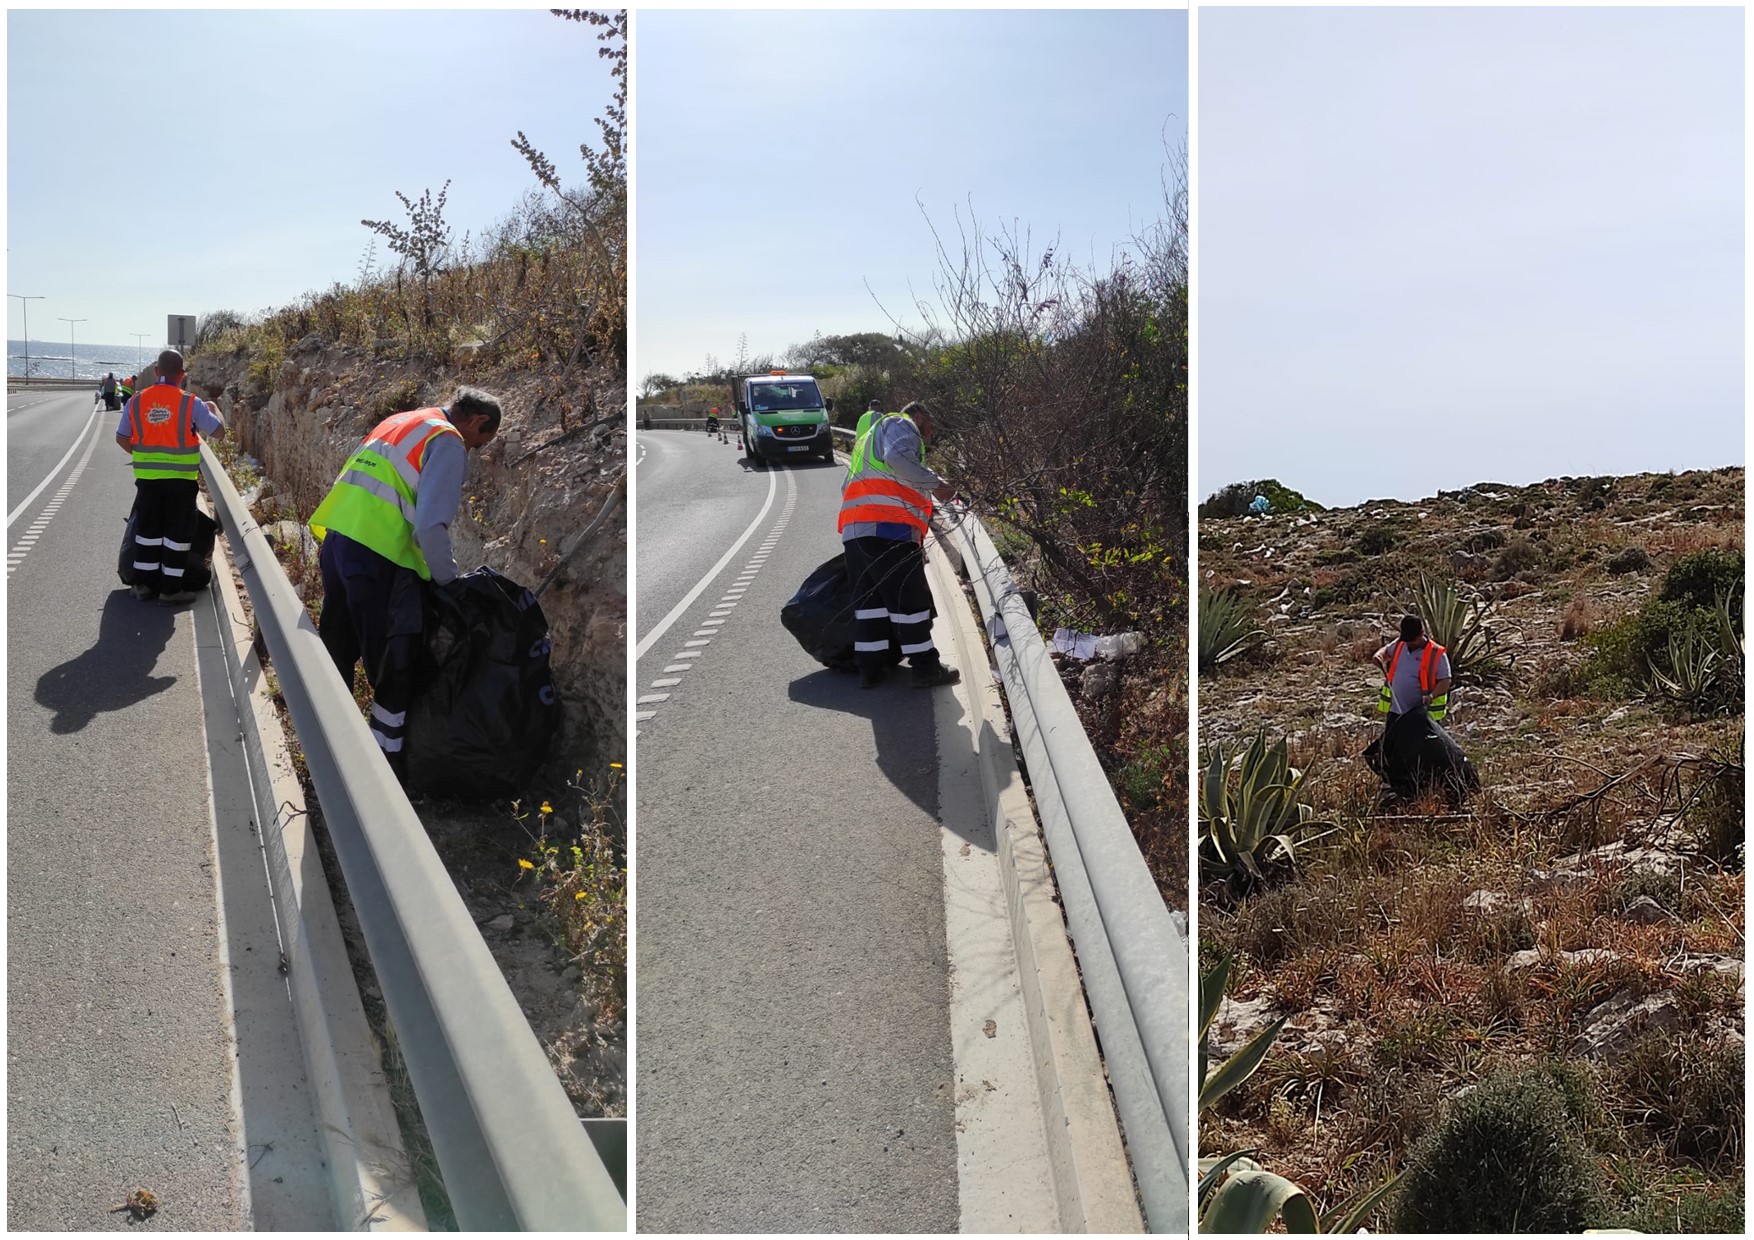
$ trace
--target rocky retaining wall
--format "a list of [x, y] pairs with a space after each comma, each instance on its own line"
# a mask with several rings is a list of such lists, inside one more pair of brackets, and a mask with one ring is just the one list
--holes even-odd
[[[464, 572], [483, 563], [532, 588], [554, 575], [540, 599], [554, 638], [553, 666], [566, 714], [549, 773], [558, 780], [581, 768], [592, 776], [625, 759], [627, 578], [625, 389], [623, 377], [603, 369], [566, 378], [549, 371], [473, 365], [437, 367], [374, 350], [331, 345], [313, 335], [274, 368], [241, 351], [198, 353], [190, 362], [190, 388], [221, 406], [242, 450], [262, 463], [265, 517], [307, 519], [361, 439], [381, 418], [402, 410], [446, 403], [459, 382], [482, 388], [499, 397], [506, 413], [499, 436], [469, 459], [463, 507], [451, 530], [458, 562]], [[614, 496], [619, 507], [563, 562], [561, 557]], [[321, 592], [315, 579], [302, 588]]]

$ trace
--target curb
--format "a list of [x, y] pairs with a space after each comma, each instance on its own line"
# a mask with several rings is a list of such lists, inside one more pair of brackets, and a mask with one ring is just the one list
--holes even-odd
[[952, 629], [969, 695], [971, 725], [977, 735], [988, 733], [1001, 743], [979, 745], [982, 788], [994, 836], [1024, 1005], [1060, 1227], [1068, 1233], [1142, 1233], [1144, 1225], [1103, 1064], [1046, 853], [1045, 842], [1017, 764], [1002, 694], [963, 590], [961, 558], [947, 541], [934, 540], [928, 568], [947, 598], [957, 597]]
[[214, 578], [228, 680], [240, 717], [239, 726], [265, 852], [292, 998], [337, 1221], [346, 1230], [423, 1231], [428, 1229], [372, 1034], [367, 1024], [283, 729], [271, 701], [250, 625], [234, 581], [225, 537], [215, 545]]

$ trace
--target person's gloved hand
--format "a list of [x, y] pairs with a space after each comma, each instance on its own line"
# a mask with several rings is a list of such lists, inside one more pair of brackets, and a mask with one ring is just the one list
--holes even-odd
[[464, 593], [464, 587], [460, 576], [452, 578], [449, 582], [440, 583], [435, 580], [431, 584], [434, 593], [442, 599], [452, 602], [458, 602]]

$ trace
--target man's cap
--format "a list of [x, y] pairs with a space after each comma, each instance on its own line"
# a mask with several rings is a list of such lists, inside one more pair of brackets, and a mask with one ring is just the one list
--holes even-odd
[[180, 374], [184, 372], [184, 359], [182, 354], [176, 349], [167, 348], [159, 354], [156, 365], [161, 374]]

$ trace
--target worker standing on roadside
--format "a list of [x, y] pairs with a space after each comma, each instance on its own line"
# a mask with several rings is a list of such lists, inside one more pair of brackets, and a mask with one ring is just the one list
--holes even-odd
[[1451, 666], [1445, 648], [1425, 637], [1421, 618], [1415, 615], [1406, 615], [1401, 621], [1400, 638], [1387, 644], [1372, 657], [1383, 670], [1385, 679], [1379, 694], [1378, 711], [1386, 716], [1386, 722], [1391, 724], [1404, 713], [1423, 707], [1434, 722], [1443, 720], [1447, 710], [1448, 693], [1451, 686]]
[[199, 593], [186, 588], [183, 580], [196, 522], [200, 443], [196, 430], [215, 439], [223, 438], [224, 423], [206, 403], [181, 389], [185, 369], [181, 353], [167, 348], [156, 361], [158, 381], [128, 400], [117, 428], [116, 443], [132, 457], [136, 486], [136, 505], [133, 567], [137, 576], [131, 591], [141, 601], [157, 597], [167, 605], [193, 601]]
[[351, 689], [354, 666], [362, 660], [373, 695], [369, 729], [399, 780], [405, 778], [404, 740], [424, 624], [423, 580], [445, 589], [458, 575], [448, 528], [460, 506], [467, 453], [493, 440], [503, 415], [498, 400], [485, 392], [460, 386], [449, 405], [395, 414], [376, 425], [345, 464], [334, 486], [309, 520], [312, 533], [321, 543], [319, 557], [324, 593], [318, 631], [343, 680]]
[[934, 429], [928, 409], [914, 401], [897, 414], [878, 416], [856, 441], [846, 477], [838, 523], [854, 595], [854, 648], [862, 688], [874, 687], [887, 677], [890, 631], [910, 665], [912, 683], [918, 687], [954, 684], [961, 678], [958, 670], [943, 664], [932, 640], [932, 600], [924, 569], [923, 542], [928, 530], [933, 498], [950, 500], [954, 489], [923, 463], [924, 441]]

